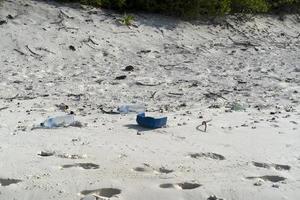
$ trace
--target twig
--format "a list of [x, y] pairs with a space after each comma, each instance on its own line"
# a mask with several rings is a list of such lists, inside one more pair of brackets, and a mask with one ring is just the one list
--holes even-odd
[[150, 84], [149, 82], [149, 84], [138, 81], [137, 80], [136, 85], [147, 86], [157, 86], [163, 84], [163, 82], [155, 84]]
[[[206, 120], [208, 121], [203, 121], [202, 124], [196, 127], [196, 130], [203, 132], [206, 132], [207, 130], [207, 123], [213, 121], [211, 120]], [[204, 126], [204, 130], [199, 129], [201, 128], [199, 127]]]
[[51, 22], [50, 24], [61, 24], [64, 20], [64, 18], [61, 18], [59, 21], [55, 22]]
[[225, 100], [229, 100], [227, 99], [221, 95], [216, 93], [210, 92], [206, 94], [204, 94], [207, 98], [211, 98], [211, 96], [215, 96], [221, 98]]
[[34, 52], [30, 49], [28, 45], [24, 46], [34, 55], [41, 58], [42, 56], [41, 55]]
[[250, 41], [240, 42], [234, 40], [229, 36], [227, 37], [236, 45], [240, 46], [244, 46], [249, 47], [249, 46], [253, 47], [260, 46], [258, 45], [252, 44]]
[[86, 45], [93, 49], [98, 49], [92, 46], [88, 43], [85, 43]]
[[90, 36], [88, 39], [88, 41], [89, 41], [93, 43], [95, 45], [100, 45], [94, 41]]
[[22, 55], [27, 56], [27, 54], [17, 49], [15, 49], [13, 50], [21, 54]]
[[135, 33], [135, 31], [122, 31], [118, 32], [113, 32], [114, 34], [125, 33]]
[[170, 92], [167, 94], [177, 96], [181, 96], [185, 94], [181, 93], [178, 93]]
[[79, 30], [79, 28], [72, 27], [62, 26], [63, 27], [59, 27], [58, 30], [65, 29], [66, 30], [71, 29], [75, 30]]
[[45, 51], [49, 53], [55, 54], [55, 53], [47, 49], [42, 47], [39, 47], [35, 49]]
[[60, 12], [58, 16], [60, 19], [59, 21], [50, 23], [51, 24], [62, 24], [62, 23], [64, 20], [64, 15]]
[[82, 42], [83, 42], [88, 46], [93, 49], [97, 49], [96, 48], [92, 46], [87, 42], [90, 42], [95, 45], [100, 45], [97, 43], [92, 39], [91, 38], [90, 36], [88, 39], [82, 40]]
[[225, 21], [225, 22], [227, 26], [228, 27], [229, 27], [236, 31], [242, 35], [246, 38], [249, 38], [249, 36], [247, 36], [244, 32], [240, 30], [235, 27], [233, 26], [235, 25], [233, 25], [227, 21]]
[[75, 17], [71, 17], [63, 11], [61, 10], [60, 9], [60, 13], [64, 16], [70, 19], [73, 19]]
[[150, 97], [151, 99], [154, 98], [154, 97], [157, 92], [158, 91], [156, 91], [152, 93]]

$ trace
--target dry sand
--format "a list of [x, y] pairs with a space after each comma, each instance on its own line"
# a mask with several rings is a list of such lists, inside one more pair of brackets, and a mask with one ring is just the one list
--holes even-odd
[[[205, 21], [186, 22], [156, 15], [136, 14], [133, 27], [122, 26], [118, 21], [123, 16], [112, 12], [73, 5], [62, 5], [49, 2], [25, 0], [9, 0], [2, 3], [0, 14], [0, 200], [10, 200], [61, 199], [65, 200], [84, 199], [97, 199], [148, 200], [201, 199], [254, 200], [296, 200], [300, 198], [300, 103], [300, 17], [295, 15], [286, 16], [282, 19], [270, 16], [255, 16], [241, 22], [237, 16], [232, 16], [215, 24]], [[135, 124], [135, 115], [119, 115], [105, 114], [103, 110], [110, 111], [121, 104], [144, 103], [150, 114], [167, 116], [169, 120], [166, 128], [151, 130], [141, 128]], [[79, 128], [73, 127], [44, 130], [31, 128], [48, 117], [64, 114], [54, 105], [62, 103], [68, 105], [85, 127]], [[207, 132], [198, 125], [209, 119]], [[133, 66], [133, 71], [123, 71], [129, 65]], [[51, 154], [47, 157], [39, 155], [41, 151]], [[124, 81], [115, 78], [125, 75]]]

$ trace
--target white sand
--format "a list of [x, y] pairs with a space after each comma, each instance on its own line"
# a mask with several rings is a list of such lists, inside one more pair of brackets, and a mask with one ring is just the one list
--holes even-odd
[[[229, 17], [220, 24], [213, 25], [206, 21], [185, 22], [166, 17], [143, 14], [135, 15], [134, 27], [129, 28], [116, 22], [123, 16], [107, 11], [26, 0], [5, 1], [0, 9], [0, 20], [7, 20], [0, 27], [0, 181], [0, 199], [10, 200], [61, 199], [67, 200], [80, 199], [97, 199], [88, 193], [125, 200], [160, 200], [188, 199], [207, 200], [211, 195], [228, 200], [277, 200], [281, 199], [296, 200], [300, 198], [300, 103], [300, 34], [299, 16], [288, 16], [282, 21], [271, 16], [258, 16], [242, 23], [234, 17]], [[150, 114], [169, 116], [168, 127], [155, 130], [146, 130], [135, 125], [135, 115], [112, 115], [102, 113], [100, 106], [108, 111], [123, 103], [145, 103]], [[54, 104], [66, 103], [76, 114], [76, 118], [86, 125], [82, 128], [71, 127], [48, 130], [41, 129], [31, 130], [32, 126], [41, 122], [47, 117], [64, 114]], [[196, 129], [203, 121], [211, 119], [206, 133]], [[55, 151], [54, 156], [44, 157], [37, 155], [42, 151]], [[227, 112], [232, 107], [241, 105], [247, 110]], [[134, 72], [121, 71], [128, 65], [134, 66]], [[114, 80], [121, 75], [127, 75], [126, 80]], [[84, 190], [96, 190], [103, 188], [116, 188], [93, 192]], [[5, 179], [19, 179], [14, 184]], [[70, 44], [75, 47], [75, 52], [69, 49]], [[14, 19], [5, 19], [10, 14]], [[92, 163], [87, 166], [77, 163]]]

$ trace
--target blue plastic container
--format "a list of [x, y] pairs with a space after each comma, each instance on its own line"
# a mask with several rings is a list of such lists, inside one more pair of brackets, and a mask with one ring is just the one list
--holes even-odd
[[143, 127], [148, 128], [154, 129], [164, 127], [162, 126], [166, 126], [167, 122], [167, 117], [156, 118], [152, 117], [147, 117], [146, 118], [145, 113], [140, 113], [139, 115], [138, 113], [136, 120], [139, 125]]

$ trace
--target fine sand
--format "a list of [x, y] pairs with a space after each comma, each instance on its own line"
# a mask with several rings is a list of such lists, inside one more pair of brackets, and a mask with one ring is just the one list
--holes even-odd
[[[65, 5], [44, 1], [22, 0], [8, 0], [1, 3], [0, 12], [0, 200], [42, 200], [46, 199], [77, 200], [115, 199], [130, 200], [300, 200], [300, 17], [294, 14], [282, 17], [266, 16], [247, 16], [247, 20], [238, 16], [230, 16], [225, 19], [203, 20], [188, 22], [166, 17], [141, 13], [136, 15], [132, 26], [128, 27], [120, 23], [122, 15], [111, 11], [82, 7], [77, 4]], [[136, 126], [135, 114], [121, 115], [110, 112], [122, 104], [145, 104], [148, 115], [169, 117], [167, 127], [153, 130]], [[32, 129], [48, 117], [61, 115], [74, 110], [76, 120], [81, 122], [82, 127], [67, 127], [52, 129]], [[203, 121], [208, 121], [206, 133], [204, 129]], [[61, 103], [69, 106], [67, 110], [62, 109]]]

